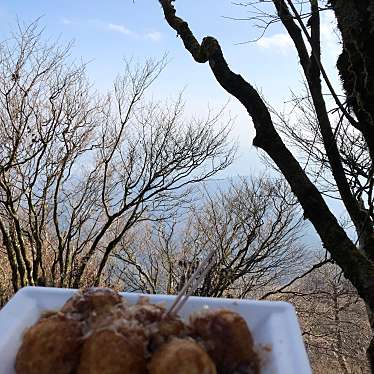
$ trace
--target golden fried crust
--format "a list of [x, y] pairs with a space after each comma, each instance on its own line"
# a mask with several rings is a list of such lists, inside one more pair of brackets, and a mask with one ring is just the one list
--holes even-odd
[[137, 304], [131, 305], [128, 309], [128, 318], [137, 320], [145, 326], [162, 320], [165, 314], [165, 308], [159, 305], [152, 304], [145, 298], [141, 298]]
[[126, 319], [133, 320], [143, 325], [149, 336], [149, 345], [148, 347], [151, 352], [155, 351], [172, 337], [183, 337], [187, 331], [186, 325], [176, 316], [170, 316], [166, 314], [166, 309], [162, 306], [149, 303], [148, 298], [143, 297], [139, 299], [137, 304], [129, 306], [126, 310]]
[[109, 289], [94, 288], [80, 291], [67, 301], [60, 312], [44, 313], [38, 323], [26, 332], [16, 359], [16, 374], [143, 374], [196, 374], [259, 373], [259, 361], [253, 347], [253, 339], [245, 321], [240, 315], [229, 310], [202, 311], [191, 316], [189, 326], [177, 317], [168, 315], [164, 307], [160, 305], [150, 304], [148, 299], [141, 297], [136, 305], [128, 305], [123, 297]]
[[172, 338], [180, 337], [181, 338], [187, 335], [187, 328], [185, 324], [181, 320], [177, 318], [168, 316], [164, 316], [162, 320], [156, 323], [149, 327], [149, 345], [148, 347], [151, 352], [153, 352], [158, 349], [169, 340]]
[[124, 299], [117, 293], [109, 289], [94, 288], [90, 288], [78, 292], [65, 303], [60, 312], [73, 316], [78, 319], [83, 320], [88, 320], [86, 319], [94, 320], [105, 314], [114, 306], [119, 305], [123, 305]]
[[258, 373], [258, 359], [253, 346], [253, 340], [251, 334], [245, 321], [240, 315], [232, 311], [222, 309], [203, 312], [199, 312], [191, 316], [190, 321], [190, 325], [193, 336], [202, 340], [207, 351], [215, 363], [220, 373], [230, 373], [236, 370], [246, 370], [243, 372]]
[[120, 334], [110, 330], [104, 330], [93, 333], [85, 342], [82, 351], [80, 363], [77, 374], [147, 374], [144, 356], [144, 351], [143, 347], [134, 343]]
[[153, 354], [152, 358], [148, 366], [149, 374], [164, 374], [168, 373], [177, 374], [216, 374], [216, 369], [214, 363], [205, 351], [195, 342], [191, 339], [173, 339], [168, 343], [164, 344], [157, 352]]
[[17, 354], [15, 367], [17, 374], [69, 374], [73, 373], [79, 362], [79, 358], [81, 345], [81, 330], [79, 321], [67, 319], [60, 315], [56, 315], [49, 318], [42, 319], [25, 333], [21, 347]]

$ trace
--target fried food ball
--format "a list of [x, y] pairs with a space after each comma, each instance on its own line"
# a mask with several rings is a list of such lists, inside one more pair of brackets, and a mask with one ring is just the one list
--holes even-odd
[[259, 374], [258, 358], [253, 348], [252, 336], [243, 318], [230, 310], [218, 310], [198, 312], [190, 317], [190, 322], [188, 326], [175, 315], [169, 316], [163, 306], [150, 303], [147, 298], [140, 298], [136, 305], [128, 305], [123, 297], [109, 289], [94, 288], [80, 291], [67, 301], [60, 312], [45, 312], [38, 323], [27, 331], [16, 359], [16, 374], [48, 373], [59, 374], [152, 374], [169, 373], [182, 374], [186, 373], [223, 374], [234, 373]]
[[252, 336], [245, 321], [239, 314], [229, 310], [221, 309], [213, 310], [201, 311], [190, 316], [190, 326], [192, 334], [195, 338], [201, 339], [208, 353], [215, 363], [219, 373], [231, 373], [235, 371], [246, 373], [259, 373], [259, 368], [258, 357], [254, 350], [253, 341]]
[[117, 293], [109, 289], [101, 288], [89, 288], [78, 292], [65, 303], [60, 312], [70, 315], [73, 318], [80, 320], [85, 320], [88, 322], [93, 323], [111, 310], [112, 307], [116, 306], [120, 308], [125, 307], [125, 299], [123, 298]]
[[110, 314], [107, 314], [101, 318], [95, 326], [95, 328], [93, 328], [83, 337], [86, 338], [95, 333], [105, 330], [108, 330], [113, 332], [118, 335], [120, 335], [128, 341], [135, 347], [137, 351], [144, 355], [147, 346], [149, 341], [149, 334], [142, 324], [141, 325], [138, 321], [124, 318], [122, 312], [118, 312], [118, 311], [114, 306]]
[[81, 346], [81, 325], [78, 321], [67, 318], [60, 314], [55, 314], [47, 318], [43, 318], [25, 333], [22, 344], [17, 354], [15, 368], [17, 374], [72, 374], [78, 365]]
[[202, 349], [200, 345], [191, 339], [182, 339], [176, 338], [162, 346], [159, 350], [154, 353], [148, 366], [149, 374], [163, 374], [167, 373], [180, 374], [215, 374], [217, 373], [215, 365], [207, 353]]
[[127, 310], [127, 317], [130, 319], [134, 319], [138, 321], [144, 325], [148, 325], [161, 320], [164, 316], [166, 312], [164, 307], [160, 305], [150, 303], [148, 298], [144, 297], [140, 297], [138, 303], [130, 306]]
[[150, 303], [148, 298], [144, 297], [141, 297], [137, 304], [129, 306], [126, 312], [126, 318], [130, 320], [135, 320], [143, 325], [149, 337], [149, 347], [150, 352], [153, 352], [172, 337], [182, 337], [186, 335], [187, 331], [186, 325], [181, 321], [179, 317], [168, 315], [164, 306]]
[[87, 339], [84, 343], [79, 366], [77, 374], [147, 374], [146, 363], [144, 356], [144, 347], [136, 341], [121, 334], [115, 331], [108, 329], [94, 332]]
[[187, 335], [187, 328], [185, 324], [178, 318], [165, 315], [161, 320], [148, 327], [149, 341], [148, 349], [152, 352], [156, 351], [158, 349], [169, 340], [176, 337], [183, 337]]

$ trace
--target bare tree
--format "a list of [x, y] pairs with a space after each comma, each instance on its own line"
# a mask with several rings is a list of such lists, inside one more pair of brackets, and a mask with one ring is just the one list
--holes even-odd
[[278, 298], [292, 302], [295, 306], [302, 328], [305, 341], [314, 373], [366, 373], [370, 372], [365, 352], [370, 340], [370, 328], [363, 303], [353, 286], [342, 275], [340, 270], [332, 263], [315, 270], [283, 292]]
[[[371, 178], [374, 155], [374, 114], [373, 107], [374, 83], [371, 47], [374, 43], [373, 8], [370, 1], [356, 2], [352, 0], [331, 0], [328, 4], [336, 16], [343, 43], [343, 51], [338, 61], [338, 67], [348, 99], [347, 106], [342, 103], [330, 81], [321, 62], [320, 33], [320, 8], [325, 6], [325, 2], [321, 3], [315, 0], [296, 2], [289, 0], [273, 0], [274, 17], [281, 22], [294, 43], [306, 80], [317, 118], [318, 128], [334, 182], [347, 212], [354, 226], [361, 243], [359, 249], [356, 242], [352, 241], [325, 202], [321, 193], [310, 179], [295, 157], [285, 145], [275, 127], [269, 110], [264, 101], [252, 85], [231, 70], [225, 59], [219, 43], [215, 38], [208, 36], [199, 43], [186, 22], [178, 17], [172, 0], [159, 0], [167, 22], [180, 35], [185, 47], [197, 63], [208, 63], [218, 83], [241, 102], [252, 119], [256, 132], [253, 144], [266, 152], [275, 163], [288, 182], [304, 211], [305, 217], [311, 221], [332, 258], [342, 269], [346, 278], [350, 280], [366, 304], [371, 325], [374, 330], [374, 224], [369, 212], [352, 190], [347, 178], [322, 90], [321, 77], [325, 81], [336, 104], [339, 115], [344, 116], [351, 127], [361, 133], [365, 147], [370, 158]], [[374, 366], [374, 338], [367, 350], [370, 360]], [[302, 11], [297, 9], [299, 5], [304, 7]]]
[[[318, 127], [318, 120], [308, 88], [306, 86], [302, 95], [293, 94], [290, 103], [292, 109], [288, 112], [280, 112], [269, 106], [275, 122], [277, 126], [284, 135], [285, 142], [293, 148], [298, 150], [300, 161], [310, 177], [318, 186], [322, 194], [328, 197], [341, 200], [337, 186], [332, 176], [332, 172]], [[365, 141], [361, 133], [349, 124], [344, 115], [336, 118], [332, 117], [331, 121], [337, 145], [339, 149], [344, 172], [352, 192], [359, 203], [367, 212], [372, 220], [374, 219], [373, 192], [372, 164]], [[348, 215], [345, 219], [353, 226]]]
[[[68, 67], [66, 59], [70, 46], [62, 48], [55, 44], [47, 45], [43, 44], [37, 23], [26, 27], [20, 26], [17, 34], [11, 39], [1, 44], [0, 55], [0, 122], [0, 229], [2, 241], [12, 273], [12, 283], [14, 291], [27, 284], [36, 284], [51, 269], [46, 269], [43, 261], [45, 244], [50, 240], [46, 228], [53, 225], [60, 235], [58, 223], [64, 220], [58, 216], [60, 201], [69, 199], [68, 191], [60, 192], [61, 186], [70, 175], [78, 159], [94, 145], [94, 128], [97, 124], [95, 116], [99, 104], [90, 96], [89, 85], [84, 74], [84, 66], [74, 66]], [[61, 246], [51, 246], [52, 273], [58, 260], [62, 263]], [[84, 210], [85, 201], [78, 206]], [[61, 235], [58, 243], [62, 245]]]
[[228, 125], [220, 126], [220, 113], [211, 113], [204, 119], [184, 118], [184, 106], [181, 96], [172, 103], [153, 102], [146, 97], [147, 90], [165, 67], [165, 61], [148, 61], [142, 65], [126, 64], [124, 74], [118, 76], [113, 89], [107, 96], [101, 96], [93, 91], [86, 77], [84, 66], [72, 64], [68, 57], [70, 45], [62, 48], [55, 44], [44, 44], [37, 23], [26, 27], [20, 26], [17, 35], [2, 44], [0, 52], [0, 122], [0, 225], [1, 253], [11, 271], [11, 283], [14, 291], [23, 286], [36, 284], [65, 286], [98, 285], [105, 270], [110, 254], [129, 230], [140, 222], [161, 220], [170, 216], [174, 210], [188, 201], [192, 186], [212, 176], [231, 163], [234, 149], [227, 142]]
[[204, 206], [194, 208], [188, 216], [183, 218], [183, 224], [174, 220], [168, 223], [163, 222], [155, 229], [149, 226], [138, 232], [134, 232], [132, 237], [125, 240], [113, 255], [115, 265], [113, 271], [122, 282], [124, 289], [149, 293], [161, 292], [166, 293], [177, 293], [207, 254], [213, 249], [217, 255], [214, 263], [195, 294], [216, 297], [245, 297], [259, 295], [268, 289], [282, 283], [295, 273], [305, 259], [304, 252], [299, 240], [302, 235], [302, 221], [296, 205], [290, 196], [290, 191], [283, 183], [262, 177], [230, 184], [227, 190], [222, 190], [214, 194], [206, 192]]

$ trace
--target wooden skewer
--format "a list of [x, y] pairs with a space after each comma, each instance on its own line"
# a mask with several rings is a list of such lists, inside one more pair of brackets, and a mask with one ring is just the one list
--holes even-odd
[[193, 274], [185, 284], [178, 294], [175, 300], [168, 311], [166, 315], [176, 315], [183, 306], [187, 300], [189, 296], [191, 296], [195, 291], [204, 279], [206, 275], [214, 263], [214, 257], [216, 250], [214, 249], [209, 252], [207, 257], [202, 261], [196, 270]]

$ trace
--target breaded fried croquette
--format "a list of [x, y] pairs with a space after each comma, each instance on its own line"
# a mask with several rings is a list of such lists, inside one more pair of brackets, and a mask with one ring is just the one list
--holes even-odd
[[17, 355], [15, 368], [17, 374], [158, 374], [170, 373], [177, 374], [259, 374], [258, 358], [253, 347], [253, 339], [245, 321], [239, 314], [228, 310], [201, 311], [190, 316], [189, 325], [173, 314], [168, 314], [164, 306], [150, 303], [148, 298], [142, 296], [136, 304], [130, 305], [117, 293], [108, 289], [93, 288], [77, 292], [65, 303], [60, 312], [44, 312], [38, 322], [26, 332], [20, 349]]
[[141, 297], [137, 304], [131, 305], [127, 310], [127, 314], [129, 319], [134, 319], [140, 322], [144, 325], [148, 325], [161, 320], [165, 314], [165, 309], [163, 306], [150, 303], [148, 297]]
[[154, 353], [148, 366], [149, 374], [164, 374], [168, 373], [179, 374], [215, 374], [217, 373], [215, 365], [207, 353], [202, 348], [200, 345], [191, 339], [180, 339], [176, 338], [165, 344], [157, 351]]
[[109, 289], [99, 288], [89, 288], [76, 292], [74, 296], [67, 301], [62, 308], [60, 312], [68, 314], [75, 318], [82, 320], [90, 319], [94, 320], [107, 313], [114, 305], [124, 305], [125, 299], [123, 298], [117, 293]]
[[158, 322], [149, 327], [149, 347], [150, 352], [153, 352], [169, 340], [176, 337], [186, 337], [188, 330], [186, 326], [179, 318], [167, 316], [163, 316], [165, 317]]
[[95, 332], [90, 335], [84, 343], [81, 355], [80, 363], [77, 374], [147, 374], [146, 363], [144, 356], [144, 347], [119, 333], [109, 329]]
[[200, 311], [190, 316], [190, 326], [193, 337], [201, 339], [208, 353], [215, 363], [219, 373], [232, 373], [236, 371], [247, 373], [258, 373], [258, 357], [254, 350], [253, 339], [245, 321], [239, 314], [230, 310], [220, 309], [214, 310]]
[[81, 346], [81, 325], [78, 321], [67, 318], [59, 313], [57, 313], [47, 318], [43, 318], [28, 330], [25, 333], [22, 344], [16, 357], [16, 363], [15, 368], [17, 374], [51, 374], [70, 374], [74, 372], [79, 363], [79, 359]]
[[128, 307], [126, 311], [126, 317], [130, 320], [135, 320], [145, 326], [150, 339], [149, 349], [152, 352], [167, 341], [171, 337], [181, 337], [185, 335], [187, 331], [186, 326], [180, 319], [179, 317], [167, 315], [166, 310], [162, 305], [150, 304], [147, 297], [141, 297], [138, 303]]

